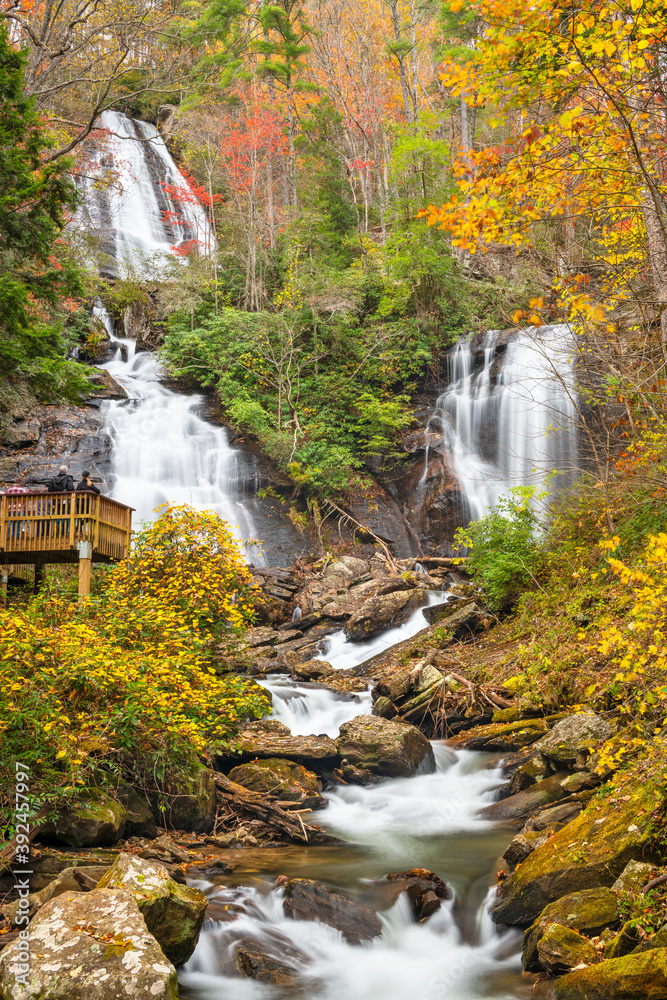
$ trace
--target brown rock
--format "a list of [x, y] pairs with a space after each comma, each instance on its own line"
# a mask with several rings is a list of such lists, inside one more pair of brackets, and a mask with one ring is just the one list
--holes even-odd
[[357, 944], [378, 937], [382, 932], [382, 926], [375, 912], [368, 906], [355, 900], [344, 894], [313, 880], [296, 878], [288, 880], [284, 885], [284, 894], [283, 909], [287, 916], [296, 920], [316, 920], [338, 929], [349, 944]]

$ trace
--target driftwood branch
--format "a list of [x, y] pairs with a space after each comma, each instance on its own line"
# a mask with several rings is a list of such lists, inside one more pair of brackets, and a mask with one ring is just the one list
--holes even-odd
[[298, 814], [294, 819], [294, 814], [288, 812], [277, 805], [275, 797], [253, 792], [234, 782], [222, 774], [215, 774], [215, 781], [218, 799], [232, 807], [235, 811], [247, 813], [254, 818], [258, 818], [278, 832], [291, 838], [309, 842], [309, 827], [305, 825]]
[[322, 502], [338, 514], [339, 518], [345, 523], [351, 524], [358, 530], [370, 536], [380, 546], [391, 569], [396, 573], [400, 573], [400, 568], [385, 541], [373, 532], [370, 528], [359, 521], [330, 499], [326, 498]]

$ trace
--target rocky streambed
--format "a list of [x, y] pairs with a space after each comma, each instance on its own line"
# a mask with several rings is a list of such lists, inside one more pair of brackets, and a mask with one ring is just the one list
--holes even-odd
[[[409, 997], [508, 1000], [534, 993], [561, 998], [667, 997], [664, 932], [646, 933], [635, 917], [645, 887], [659, 872], [662, 838], [655, 797], [655, 775], [665, 768], [660, 740], [639, 758], [617, 719], [582, 710], [546, 715], [517, 695], [513, 685], [477, 685], [465, 674], [471, 655], [493, 657], [492, 620], [475, 595], [446, 573], [394, 572], [379, 560], [354, 557], [323, 565], [315, 572], [261, 569], [265, 623], [250, 634], [244, 666], [273, 697], [273, 717], [244, 726], [235, 753], [220, 757], [186, 786], [165, 784], [168, 809], [124, 786], [111, 796], [93, 790], [42, 834], [34, 849], [29, 903], [7, 896], [0, 945], [0, 995], [14, 999], [43, 996], [77, 998], [95, 986], [103, 997], [150, 996], [261, 1000], [295, 994], [307, 1000], [405, 1000]], [[26, 992], [10, 972], [21, 949], [17, 919], [27, 904], [35, 959]]]

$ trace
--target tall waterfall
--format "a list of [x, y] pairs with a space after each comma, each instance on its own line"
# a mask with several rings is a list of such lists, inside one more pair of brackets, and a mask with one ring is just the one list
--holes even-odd
[[[158, 130], [152, 124], [132, 119], [120, 112], [107, 110], [100, 117], [101, 140], [79, 181], [84, 196], [79, 216], [80, 224], [98, 239], [103, 258], [101, 269], [106, 277], [154, 277], [163, 272], [167, 259], [175, 260], [174, 250], [194, 239], [205, 253], [214, 246], [214, 235], [205, 211], [197, 199], [189, 196], [187, 181], [174, 162]], [[181, 191], [187, 196], [182, 200], [177, 196]]]
[[429, 424], [431, 430], [442, 429], [444, 451], [449, 453], [466, 501], [464, 522], [481, 517], [515, 486], [524, 485], [544, 489], [552, 476], [551, 489], [567, 481], [577, 468], [577, 411], [573, 359], [574, 340], [568, 325], [554, 325], [528, 331], [524, 330], [510, 337], [502, 355], [498, 330], [487, 333], [481, 351], [476, 350], [472, 341], [461, 341], [449, 357], [448, 386], [439, 397]]

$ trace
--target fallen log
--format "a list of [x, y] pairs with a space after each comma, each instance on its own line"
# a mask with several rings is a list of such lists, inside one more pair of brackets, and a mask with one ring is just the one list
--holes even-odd
[[235, 811], [244, 812], [260, 819], [268, 826], [293, 839], [309, 841], [309, 829], [314, 835], [316, 831], [303, 823], [299, 815], [296, 822], [293, 814], [285, 810], [278, 805], [275, 797], [254, 792], [232, 781], [223, 774], [215, 774], [215, 781], [218, 798], [232, 807]]

